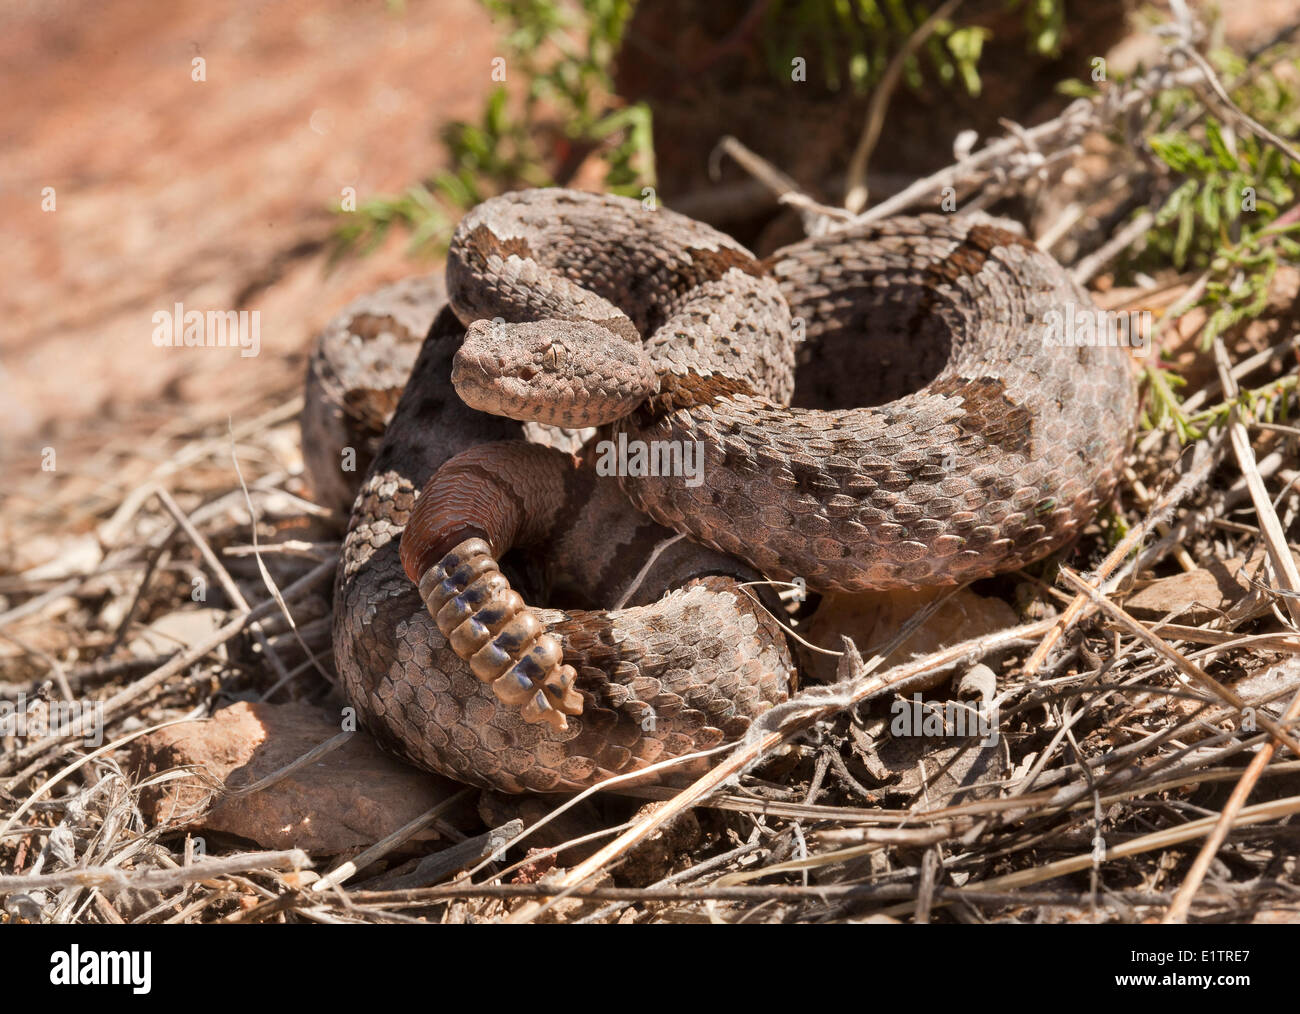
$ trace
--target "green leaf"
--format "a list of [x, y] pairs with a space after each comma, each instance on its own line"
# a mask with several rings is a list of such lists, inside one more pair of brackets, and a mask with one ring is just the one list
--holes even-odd
[[1220, 219], [1219, 214], [1220, 207], [1217, 193], [1209, 186], [1205, 186], [1200, 189], [1199, 195], [1199, 212], [1206, 226], [1213, 231], [1218, 231]]
[[1156, 215], [1155, 224], [1159, 226], [1166, 225], [1179, 215], [1183, 207], [1194, 197], [1197, 187], [1196, 180], [1187, 180], [1172, 192]]
[[1185, 264], [1195, 225], [1195, 211], [1194, 206], [1190, 200], [1181, 205], [1178, 220], [1178, 229], [1173, 252], [1175, 266], [1181, 270]]
[[970, 27], [954, 30], [947, 36], [946, 44], [954, 59], [967, 91], [973, 96], [980, 93], [981, 85], [977, 69], [977, 65], [981, 57], [985, 39], [991, 36], [991, 32], [984, 28]]
[[1207, 118], [1205, 125], [1207, 139], [1220, 167], [1227, 170], [1232, 170], [1238, 168], [1238, 159], [1231, 154], [1223, 137], [1219, 123], [1212, 118]]

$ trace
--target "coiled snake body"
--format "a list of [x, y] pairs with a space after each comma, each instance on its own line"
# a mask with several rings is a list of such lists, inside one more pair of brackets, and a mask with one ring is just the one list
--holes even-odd
[[[450, 300], [429, 334], [357, 497], [336, 584], [335, 660], [349, 697], [375, 735], [418, 764], [470, 782], [515, 791], [566, 791], [738, 737], [788, 690], [794, 666], [774, 618], [735, 583], [755, 573], [827, 590], [891, 589], [966, 581], [1035, 560], [1067, 543], [1109, 494], [1131, 436], [1136, 404], [1125, 351], [1044, 341], [1050, 313], [1093, 313], [1090, 301], [1051, 258], [1009, 232], [962, 218], [926, 216], [855, 227], [797, 243], [760, 262], [728, 237], [684, 217], [618, 198], [547, 189], [506, 195], [476, 207], [458, 228], [447, 263]], [[497, 565], [510, 547], [535, 547], [576, 586], [603, 593], [611, 571], [635, 574], [643, 559], [637, 547], [669, 533], [622, 509], [623, 495], [653, 520], [689, 535], [640, 577], [638, 605], [618, 610], [531, 610], [513, 592]], [[699, 448], [704, 465], [697, 475], [596, 475], [590, 444], [582, 468], [561, 452], [523, 443], [505, 415], [564, 426], [600, 425], [608, 446]]]

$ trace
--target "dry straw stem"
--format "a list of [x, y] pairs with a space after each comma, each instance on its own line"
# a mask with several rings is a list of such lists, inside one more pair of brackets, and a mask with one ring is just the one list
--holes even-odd
[[[664, 890], [688, 883], [696, 889], [704, 887], [703, 878], [718, 870], [732, 865], [744, 857], [760, 849], [759, 831], [756, 827], [749, 841], [735, 848], [670, 875], [649, 886], [648, 890]], [[606, 906], [576, 920], [577, 924], [596, 923], [620, 912], [628, 905], [624, 902]]]
[[1098, 249], [1080, 260], [1070, 270], [1070, 275], [1077, 284], [1084, 285], [1104, 266], [1138, 240], [1145, 236], [1155, 222], [1156, 216], [1154, 212], [1147, 210], [1142, 212]]
[[[113, 545], [121, 538], [129, 522], [166, 479], [228, 447], [230, 438], [237, 441], [264, 433], [269, 427], [300, 415], [303, 405], [303, 398], [298, 396], [234, 427], [231, 434], [200, 439], [187, 444], [153, 470], [146, 480], [130, 491], [120, 502], [112, 517], [100, 529], [100, 539], [107, 545]], [[321, 512], [321, 508], [313, 504], [306, 504], [313, 512]]]
[[[621, 824], [603, 828], [544, 849], [529, 849], [525, 857], [499, 870], [495, 875], [496, 879], [504, 878], [524, 867], [559, 854], [570, 848], [583, 845], [619, 834], [633, 826], [632, 820]], [[494, 863], [501, 861], [505, 851], [512, 846], [520, 846], [525, 837], [543, 823], [539, 821], [533, 825], [521, 828], [507, 839], [500, 840], [493, 849], [479, 857], [479, 864], [466, 871], [466, 876], [471, 877]]]
[[[1167, 923], [1180, 923], [1186, 921], [1192, 902], [1211, 864], [1231, 829], [1240, 819], [1246, 799], [1272, 760], [1276, 749], [1276, 740], [1270, 740], [1262, 746], [1240, 778], [1228, 801], [1198, 854], [1163, 919]], [[1293, 723], [1300, 715], [1300, 693], [1296, 693], [1282, 718], [1284, 723]]]
[[307, 853], [299, 849], [239, 854], [221, 858], [207, 858], [193, 864], [172, 869], [128, 871], [111, 867], [90, 867], [50, 874], [0, 876], [0, 895], [21, 891], [45, 890], [72, 887], [87, 887], [110, 891], [136, 890], [160, 890], [251, 871], [296, 870], [309, 868], [312, 864]]
[[[959, 899], [969, 891], [1007, 891], [1093, 868], [1095, 860], [1091, 852], [973, 884], [968, 888], [956, 888], [950, 893]], [[1149, 851], [1170, 848], [1198, 838], [1211, 832], [1220, 818], [1216, 815], [1148, 834], [1106, 850], [1105, 862], [1136, 856]], [[1240, 811], [1233, 822], [1233, 827], [1239, 828], [1268, 821], [1283, 819], [1300, 813], [1300, 796], [1293, 796], [1245, 808]], [[912, 912], [912, 905], [908, 903], [885, 909], [883, 915], [904, 915]]]
[[[1234, 103], [1213, 68], [1184, 38], [1171, 46], [1170, 52], [1193, 62], [1203, 75], [1216, 101], [1206, 101], [1198, 82], [1190, 82], [1202, 99], [1202, 108], [1185, 114], [1177, 128], [1183, 129], [1202, 117], [1211, 105], [1218, 107], [1221, 112], [1266, 142], [1275, 146], [1289, 158], [1300, 164], [1300, 154], [1285, 141], [1248, 115]], [[1155, 221], [1156, 214], [1148, 209], [1140, 214], [1098, 250], [1078, 262], [1070, 272], [1078, 284], [1084, 284], [1112, 259], [1146, 234]], [[1206, 271], [1183, 298], [1165, 314], [1156, 333], [1161, 333], [1167, 323], [1177, 319], [1199, 299], [1210, 277]], [[1232, 82], [1232, 89], [1250, 79], [1259, 70], [1258, 65], [1252, 62], [1248, 70]], [[1264, 48], [1290, 36], [1297, 29], [1293, 24]]]
[[320, 893], [335, 887], [352, 877], [361, 869], [381, 858], [406, 841], [413, 835], [432, 823], [447, 810], [469, 797], [475, 790], [465, 788], [410, 821], [349, 861], [345, 862], [313, 883], [308, 890], [313, 893]]
[[716, 163], [722, 154], [729, 155], [764, 188], [777, 198], [778, 202], [791, 205], [800, 211], [803, 228], [808, 235], [816, 235], [823, 231], [828, 222], [851, 220], [851, 215], [841, 209], [826, 206], [815, 201], [801, 190], [797, 182], [732, 136], [726, 135], [719, 142], [711, 156], [711, 163]]
[[[874, 678], [858, 679], [862, 661], [846, 638], [848, 678], [828, 687], [805, 692], [764, 716], [756, 725], [759, 734], [742, 743], [726, 759], [658, 809], [642, 818], [637, 824], [558, 880], [556, 887], [562, 890], [582, 884], [607, 864], [718, 789], [808, 726], [917, 678], [1041, 635], [1050, 627], [1051, 621], [1040, 621], [966, 641], [894, 667]], [[529, 905], [514, 913], [508, 921], [518, 923], [530, 922], [543, 912], [543, 906]]]
[[[1287, 543], [1286, 535], [1261, 476], [1246, 428], [1240, 421], [1238, 405], [1233, 404], [1229, 413], [1228, 432], [1238, 465], [1247, 484], [1274, 574], [1284, 590], [1293, 594], [1281, 596], [1287, 607], [1293, 626], [1300, 626], [1300, 574]], [[1231, 374], [1231, 366], [1221, 339], [1216, 338], [1214, 345], [1215, 360], [1226, 398], [1234, 402], [1241, 392]]]
[[[1274, 573], [1286, 590], [1294, 593], [1300, 590], [1300, 578], [1283, 529], [1258, 470], [1246, 428], [1240, 421], [1238, 408], [1235, 404], [1230, 410], [1228, 429], [1240, 469], [1247, 482]], [[1246, 769], [1193, 863], [1164, 918], [1165, 923], [1185, 922], [1192, 902], [1214, 858], [1254, 787], [1275, 755], [1277, 739], [1263, 745]], [[1239, 392], [1222, 339], [1216, 338], [1214, 346], [1216, 364], [1225, 394], [1229, 399], [1237, 399]], [[1290, 724], [1300, 717], [1300, 691], [1293, 697], [1282, 718], [1283, 724]], [[1291, 594], [1283, 597], [1294, 625], [1300, 614], [1300, 602]]]
[[179, 718], [136, 730], [95, 750], [72, 761], [36, 788], [25, 802], [19, 806], [0, 829], [0, 841], [6, 836], [20, 818], [38, 801], [41, 796], [68, 776], [96, 758], [107, 755], [118, 748], [146, 734], [171, 726], [191, 721], [194, 716], [186, 715]]
[[[1090, 591], [1100, 587], [1124, 562], [1159, 523], [1167, 519], [1178, 504], [1207, 481], [1217, 467], [1223, 444], [1222, 438], [1209, 450], [1199, 443], [1195, 451], [1199, 456], [1186, 475], [1151, 508], [1143, 522], [1130, 530], [1096, 569], [1094, 579], [1088, 583]], [[1026, 680], [1035, 676], [1063, 635], [1090, 611], [1090, 594], [1081, 592], [1060, 615], [1041, 642], [1024, 664], [1023, 675]]]
[[[1142, 640], [1162, 658], [1194, 682], [1208, 689], [1226, 703], [1241, 712], [1250, 706], [1230, 688], [1224, 686], [1199, 667], [1177, 652], [1163, 639], [1135, 620], [1125, 611], [1107, 599], [1070, 569], [1062, 567], [1060, 574], [1065, 583], [1081, 594], [1086, 596], [1124, 630]], [[1269, 717], [1259, 712], [1255, 717], [1257, 723], [1282, 742], [1300, 759], [1300, 744], [1286, 731]]]
[[1217, 100], [1220, 111], [1266, 142], [1274, 146], [1293, 162], [1300, 166], [1300, 153], [1286, 141], [1248, 115], [1234, 103], [1211, 66], [1194, 48], [1185, 41], [1180, 41], [1175, 47], [1175, 51], [1195, 64], [1204, 73], [1204, 78]]
[[908, 60], [943, 21], [950, 17], [961, 5], [964, 0], [949, 0], [936, 10], [911, 34], [902, 48], [892, 59], [871, 97], [863, 130], [852, 156], [847, 170], [846, 189], [844, 204], [847, 211], [855, 214], [864, 208], [868, 200], [867, 167], [878, 141], [883, 124], [888, 103], [896, 88]]
[[[613, 910], [637, 903], [695, 902], [709, 900], [755, 903], [777, 901], [790, 903], [823, 902], [868, 902], [912, 898], [915, 890], [908, 884], [856, 885], [760, 886], [720, 886], [715, 883], [677, 887], [655, 885], [644, 888], [587, 885], [565, 893], [567, 897], [589, 900], [609, 900], [621, 903], [609, 909]], [[420, 906], [469, 898], [514, 899], [548, 899], [556, 896], [556, 888], [549, 884], [459, 884], [399, 891], [352, 892], [347, 898], [356, 909]], [[1040, 892], [935, 887], [934, 898], [946, 904], [955, 901], [992, 905], [1061, 905], [1075, 907], [1089, 902], [1089, 895], [1070, 891]], [[1170, 895], [1156, 892], [1118, 891], [1110, 894], [1112, 900], [1132, 905], [1154, 906], [1167, 904]], [[583, 923], [594, 922], [600, 912], [576, 920]], [[910, 901], [904, 910], [912, 910]]]
[[1077, 143], [1089, 132], [1119, 119], [1148, 101], [1156, 94], [1167, 89], [1195, 84], [1205, 78], [1199, 67], [1175, 72], [1160, 66], [1123, 88], [1112, 88], [1095, 98], [1075, 100], [1057, 117], [1044, 123], [993, 141], [978, 152], [930, 176], [917, 181], [892, 197], [858, 215], [855, 222], [877, 221], [899, 213], [917, 204], [931, 199], [946, 187], [955, 186], [966, 180], [982, 178], [982, 174], [1020, 155], [1028, 145], [1041, 152], [1070, 147]]
[[[776, 818], [854, 825], [835, 832], [847, 841], [876, 841], [874, 825], [944, 824], [954, 833], [966, 834], [979, 817], [1000, 815], [1004, 821], [1018, 820], [1028, 815], [1089, 809], [1093, 806], [1090, 784], [1083, 780], [1059, 788], [919, 810], [844, 807], [786, 803], [717, 794], [697, 805]], [[1198, 756], [1188, 764], [1172, 767], [1159, 762], [1144, 769], [1121, 764], [1129, 757], [1144, 755], [1153, 746], [1188, 731], [1190, 721], [1180, 728], [1171, 727], [1141, 742], [1088, 761], [1089, 766], [1109, 769], [1112, 774], [1095, 778], [1095, 788], [1104, 789], [1106, 779], [1120, 786], [1100, 794], [1100, 804], [1107, 806], [1194, 783], [1229, 781], [1240, 778], [1241, 768], [1205, 768], [1201, 764], [1229, 758], [1264, 743], [1266, 734], [1239, 741], [1207, 757]], [[1273, 764], [1268, 771], [1279, 776], [1300, 771], [1300, 760]], [[1210, 715], [1204, 719], [1207, 724], [1223, 720], [1227, 713]], [[830, 831], [818, 834], [819, 841]]]
[[[618, 791], [627, 788], [620, 783], [631, 780], [640, 780], [649, 774], [668, 770], [694, 759], [700, 759], [732, 749], [733, 744], [726, 743], [708, 750], [659, 762], [623, 775], [613, 777], [574, 796], [525, 829], [512, 844], [517, 845], [561, 814], [599, 791]], [[905, 644], [922, 624], [960, 589], [952, 588], [922, 607], [903, 625], [901, 629], [864, 664], [853, 648], [851, 657], [859, 680], [870, 674], [883, 660]], [[833, 652], [808, 643], [791, 627], [782, 623], [783, 630], [808, 648], [823, 654], [839, 656], [843, 665], [845, 652]], [[472, 876], [500, 857], [494, 854], [487, 857], [482, 864], [470, 871]], [[907, 680], [917, 679], [917, 675], [912, 675], [892, 687], [897, 691], [903, 691]], [[654, 786], [636, 786], [633, 794], [647, 788], [653, 793]], [[793, 701], [782, 706], [781, 713], [792, 707], [797, 702]], [[823, 689], [810, 696], [824, 696], [828, 691]], [[771, 721], [770, 714], [760, 721]], [[756, 734], [757, 726], [751, 732], [751, 738]], [[752, 596], [749, 587], [742, 586]]]
[[[228, 421], [231, 438], [230, 450], [232, 463], [250, 517], [250, 530], [256, 564], [265, 586], [278, 605], [297, 642], [327, 684], [332, 682], [331, 674], [326, 671], [304, 639], [286, 602], [271, 576], [260, 551], [257, 514], [240, 466], [234, 436], [233, 422]], [[282, 666], [277, 665], [276, 670], [280, 677], [274, 686], [276, 690], [289, 681], [290, 675], [284, 671]]]
[[[522, 819], [516, 818], [506, 823], [432, 854], [421, 860], [412, 872], [395, 877], [384, 889], [393, 890], [409, 889], [433, 884], [506, 847], [522, 832], [524, 825]], [[566, 843], [556, 851], [571, 847], [573, 843]], [[370, 889], [378, 889], [372, 880]], [[525, 865], [528, 860], [523, 860], [518, 865]]]
[[1265, 634], [1242, 636], [1231, 631], [1206, 628], [1198, 628], [1172, 623], [1160, 623], [1151, 629], [1161, 632], [1169, 639], [1217, 646], [1246, 647], [1300, 654], [1300, 636], [1284, 634]]
[[350, 731], [343, 731], [317, 745], [288, 764], [249, 784], [230, 789], [224, 795], [226, 799], [236, 799], [246, 797], [270, 787], [295, 772], [317, 761], [341, 747], [356, 734]]
[[[939, 823], [925, 828], [859, 828], [853, 832], [863, 843], [831, 853], [810, 856], [758, 868], [726, 874], [713, 882], [720, 887], [734, 886], [771, 875], [805, 871], [862, 857], [889, 847], [902, 845], [912, 847], [935, 845], [947, 841], [959, 833], [956, 824]], [[827, 831], [818, 836], [820, 841], [826, 841]]]
[[[217, 579], [227, 597], [242, 611], [249, 611], [250, 607], [236, 583], [214, 552], [209, 544], [165, 488], [159, 487], [155, 492], [160, 503], [173, 518], [180, 529], [190, 540]], [[284, 666], [268, 640], [261, 623], [254, 622], [249, 624], [249, 629], [254, 635], [276, 673], [283, 679], [286, 674]]]
[[[286, 588], [281, 596], [263, 602], [254, 608], [243, 611], [212, 634], [187, 650], [179, 653], [147, 676], [129, 684], [102, 704], [103, 719], [107, 721], [126, 706], [199, 661], [214, 649], [236, 636], [250, 624], [264, 617], [313, 588], [323, 579], [333, 577], [335, 562], [331, 560], [317, 566]], [[77, 738], [77, 732], [42, 740], [27, 753], [21, 753], [1, 764], [0, 769], [7, 773], [31, 756], [40, 756]], [[15, 777], [6, 788], [11, 792], [19, 779]]]

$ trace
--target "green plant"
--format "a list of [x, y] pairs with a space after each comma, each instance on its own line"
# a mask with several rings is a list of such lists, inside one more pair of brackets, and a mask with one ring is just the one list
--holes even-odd
[[[514, 127], [527, 138], [548, 114], [558, 119], [567, 145], [581, 152], [598, 148], [606, 165], [605, 187], [613, 192], [631, 194], [654, 182], [654, 162], [650, 110], [643, 104], [624, 105], [614, 95], [610, 69], [635, 4], [632, 0], [481, 0], [491, 13], [510, 25], [504, 40], [514, 63], [529, 80], [523, 110]], [[533, 150], [534, 165], [542, 163], [541, 154]]]
[[1165, 425], [1172, 426], [1181, 444], [1201, 439], [1213, 429], [1225, 424], [1232, 409], [1236, 408], [1249, 419], [1266, 422], [1285, 421], [1290, 417], [1291, 405], [1299, 378], [1294, 374], [1285, 375], [1258, 388], [1242, 390], [1236, 398], [1225, 400], [1211, 407], [1189, 415], [1185, 412], [1175, 391], [1185, 384], [1182, 378], [1158, 366], [1144, 370], [1144, 379], [1149, 386], [1148, 404], [1141, 421], [1147, 429]]
[[[875, 85], [896, 53], [935, 9], [935, 5], [908, 4], [905, 0], [772, 0], [765, 13], [761, 44], [767, 67], [775, 80], [789, 81], [793, 59], [816, 55], [825, 86], [833, 92], [846, 86], [861, 94]], [[978, 26], [963, 26], [953, 19], [942, 19], [921, 49], [904, 62], [904, 79], [911, 88], [920, 88], [931, 74], [946, 88], [960, 84], [971, 96], [980, 93], [978, 64], [989, 30]], [[1023, 7], [1031, 50], [1052, 56], [1059, 48], [1064, 25], [1064, 0], [1012, 0], [1008, 7]]]
[[[1158, 110], [1162, 127], [1147, 140], [1151, 152], [1168, 169], [1171, 188], [1158, 211], [1144, 251], [1134, 259], [1131, 266], [1172, 263], [1179, 270], [1189, 267], [1208, 272], [1206, 291], [1198, 304], [1211, 310], [1201, 341], [1206, 349], [1227, 328], [1258, 315], [1266, 307], [1268, 289], [1280, 260], [1300, 261], [1300, 245], [1288, 235], [1295, 226], [1272, 227], [1281, 213], [1296, 200], [1300, 166], [1247, 130], [1232, 130], [1223, 119], [1208, 114], [1197, 127], [1185, 126], [1190, 108], [1200, 100], [1187, 90], [1173, 90], [1162, 95]], [[1280, 136], [1292, 136], [1300, 125], [1295, 92], [1276, 71], [1247, 76], [1239, 57], [1222, 51], [1210, 57], [1225, 80], [1241, 80], [1232, 97], [1244, 111]], [[1289, 65], [1300, 70], [1300, 60], [1291, 59]]]
[[341, 223], [335, 228], [330, 259], [332, 264], [346, 253], [369, 253], [381, 243], [393, 226], [399, 224], [411, 230], [411, 249], [415, 251], [445, 241], [453, 225], [425, 185], [419, 182], [398, 195], [381, 195], [363, 202], [353, 211], [344, 211], [336, 205], [335, 210], [341, 217]]
[[[1124, 280], [1163, 269], [1194, 270], [1202, 274], [1202, 295], [1186, 309], [1203, 308], [1207, 316], [1199, 338], [1206, 351], [1220, 334], [1265, 312], [1273, 279], [1281, 263], [1300, 264], [1299, 222], [1287, 211], [1297, 204], [1300, 165], [1232, 118], [1207, 113], [1199, 93], [1187, 88], [1163, 91], [1155, 101], [1145, 147], [1160, 170], [1152, 182], [1160, 195], [1152, 226], [1141, 244], [1119, 264], [1117, 275]], [[1236, 54], [1215, 51], [1209, 58], [1238, 108], [1277, 135], [1288, 138], [1300, 130], [1300, 109], [1292, 82], [1300, 75], [1300, 61], [1291, 49], [1260, 55], [1250, 69]], [[1182, 442], [1202, 438], [1235, 404], [1256, 413], [1286, 412], [1290, 385], [1243, 392], [1239, 400], [1189, 415], [1181, 407], [1181, 378], [1159, 365], [1143, 371], [1148, 403], [1143, 423], [1150, 427], [1170, 426]], [[1075, 81], [1064, 90], [1083, 95], [1093, 90]]]
[[[510, 79], [528, 81], [522, 94], [499, 84], [488, 97], [478, 122], [454, 122], [440, 132], [449, 167], [397, 195], [380, 195], [347, 212], [335, 233], [335, 256], [373, 249], [395, 225], [412, 230], [411, 253], [432, 255], [444, 249], [457, 215], [490, 195], [519, 187], [553, 185], [556, 171], [572, 171], [582, 159], [594, 157], [604, 166], [603, 187], [610, 192], [636, 196], [655, 182], [652, 116], [645, 103], [624, 103], [614, 95], [610, 71], [636, 0], [479, 0], [505, 31], [502, 40]], [[773, 74], [788, 82], [793, 56], [816, 53], [827, 86], [838, 91], [846, 82], [859, 93], [876, 83], [892, 58], [935, 8], [904, 0], [772, 0], [764, 12], [759, 47]], [[922, 47], [904, 63], [904, 80], [916, 88], [931, 75], [946, 87], [961, 86], [971, 95], [979, 92], [978, 64], [988, 30], [942, 20]], [[1064, 23], [1064, 0], [1011, 0], [1009, 7], [1022, 7], [1032, 50], [1052, 54], [1059, 45]]]
[[642, 187], [654, 184], [654, 161], [650, 110], [642, 104], [622, 104], [614, 95], [609, 70], [633, 7], [633, 0], [480, 0], [495, 20], [504, 21], [507, 75], [528, 81], [517, 109], [512, 109], [510, 90], [502, 83], [492, 89], [478, 122], [454, 121], [439, 134], [450, 166], [402, 193], [371, 198], [346, 215], [334, 234], [334, 256], [373, 249], [395, 224], [410, 229], [412, 254], [437, 254], [446, 247], [456, 216], [493, 194], [521, 187], [554, 185], [550, 166], [573, 163], [593, 153], [605, 164], [604, 187], [610, 192], [639, 195]]

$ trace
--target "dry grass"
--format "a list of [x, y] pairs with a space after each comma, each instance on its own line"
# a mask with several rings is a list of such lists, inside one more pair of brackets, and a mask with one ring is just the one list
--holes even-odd
[[[1045, 569], [1000, 580], [992, 593], [1020, 588], [1022, 623], [885, 668], [845, 644], [836, 684], [807, 689], [741, 744], [722, 750], [713, 771], [685, 790], [610, 787], [601, 800], [564, 803], [581, 821], [588, 855], [552, 871], [555, 855], [581, 841], [527, 850], [534, 814], [456, 829], [463, 841], [425, 858], [415, 882], [392, 879], [413, 835], [445, 813], [441, 805], [318, 878], [307, 854], [220, 843], [214, 855], [197, 855], [182, 818], [151, 825], [140, 810], [141, 782], [123, 768], [130, 743], [155, 727], [207, 714], [233, 699], [337, 700], [330, 663], [328, 603], [340, 522], [304, 497], [293, 391], [260, 398], [235, 420], [206, 419], [111, 435], [76, 477], [36, 476], [8, 500], [10, 543], [54, 547], [42, 569], [0, 576], [0, 701], [98, 702], [105, 743], [88, 748], [81, 728], [48, 738], [7, 737], [0, 760], [0, 890], [5, 920], [88, 922], [389, 921], [833, 921], [851, 919], [1003, 921], [1292, 920], [1300, 910], [1295, 816], [1300, 810], [1300, 581], [1294, 560], [1298, 430], [1253, 420], [1234, 405], [1202, 441], [1183, 448], [1165, 431], [1141, 436], [1109, 526], [1092, 530], [1073, 551], [1091, 570]], [[1077, 157], [1083, 137], [1139, 109], [1174, 78], [1195, 80], [1202, 67], [1165, 68], [1029, 131], [1018, 130], [866, 214], [888, 214], [952, 186], [986, 203], [1039, 181], [1041, 168]], [[997, 745], [952, 736], [919, 742], [906, 774], [888, 764], [890, 702], [936, 672], [964, 673], [983, 660], [996, 670]], [[1246, 593], [1202, 623], [1138, 620], [1124, 606], [1133, 591], [1157, 579], [1264, 549]], [[1248, 348], [1241, 332], [1214, 345], [1214, 374], [1190, 400], [1202, 407], [1295, 369], [1295, 336], [1282, 331], [1264, 348]], [[173, 613], [210, 609], [210, 629], [173, 649], [139, 637], [142, 629]], [[1076, 278], [1089, 280], [1142, 233], [1116, 224], [1110, 241], [1076, 260]], [[686, 819], [699, 825], [648, 869], [631, 870], [648, 842], [669, 840]], [[770, 168], [755, 168], [816, 224], [821, 209]], [[1192, 275], [1161, 282], [1196, 291]], [[1061, 204], [1088, 203], [1084, 186]], [[1107, 545], [1121, 518], [1128, 534]]]

